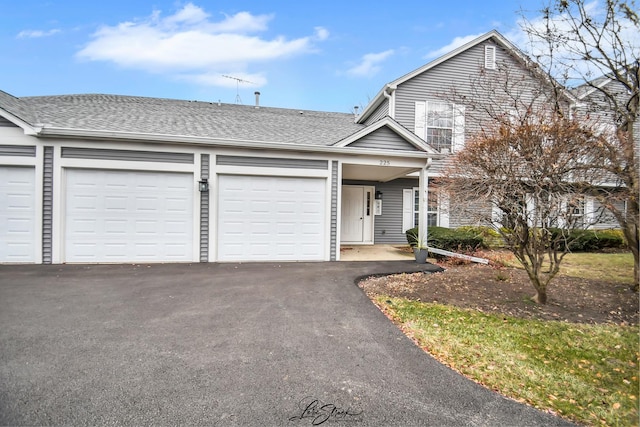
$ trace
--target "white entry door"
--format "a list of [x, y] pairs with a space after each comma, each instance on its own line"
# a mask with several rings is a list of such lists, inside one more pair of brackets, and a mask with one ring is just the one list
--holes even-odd
[[356, 186], [344, 185], [342, 189], [341, 241], [341, 243], [373, 243], [373, 196], [374, 188], [366, 186]]
[[326, 227], [326, 179], [312, 178], [225, 175], [219, 175], [218, 180], [218, 223], [217, 231], [218, 247], [217, 261], [273, 261], [326, 260], [325, 250], [327, 238]]
[[193, 175], [185, 173], [125, 171], [85, 169], [68, 169], [66, 173], [66, 188], [64, 262], [147, 262], [194, 261], [193, 236], [193, 202], [194, 186]]
[[12, 263], [17, 262], [35, 262], [35, 235], [36, 231], [35, 224], [36, 205], [35, 200], [35, 171], [33, 167], [0, 166], [0, 262]]

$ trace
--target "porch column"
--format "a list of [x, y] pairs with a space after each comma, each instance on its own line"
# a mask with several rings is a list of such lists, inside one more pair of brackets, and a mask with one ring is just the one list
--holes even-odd
[[427, 171], [431, 164], [431, 158], [429, 158], [426, 165], [420, 170], [419, 177], [419, 212], [418, 218], [419, 223], [418, 232], [418, 237], [421, 241], [421, 246], [426, 248], [427, 244], [428, 231], [427, 222], [428, 200], [428, 180]]

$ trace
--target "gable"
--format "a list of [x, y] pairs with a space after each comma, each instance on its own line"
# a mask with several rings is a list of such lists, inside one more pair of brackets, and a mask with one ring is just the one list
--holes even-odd
[[421, 151], [417, 147], [410, 143], [393, 131], [387, 127], [382, 127], [359, 139], [349, 144], [349, 147], [375, 149], [397, 150], [408, 151]]
[[15, 124], [7, 119], [1, 116], [0, 117], [0, 127], [20, 127]]

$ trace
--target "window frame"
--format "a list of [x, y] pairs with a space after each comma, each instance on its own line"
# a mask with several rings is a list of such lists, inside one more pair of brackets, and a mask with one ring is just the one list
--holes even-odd
[[[428, 227], [440, 226], [440, 204], [437, 190], [429, 188], [428, 191], [428, 208], [426, 212], [427, 224]], [[419, 195], [419, 187], [413, 187], [412, 208], [412, 227], [418, 226], [420, 196]], [[435, 218], [435, 224], [430, 221], [430, 218]], [[431, 208], [435, 207], [435, 209]]]
[[[440, 152], [444, 150], [448, 150], [448, 152], [453, 152], [453, 148], [455, 143], [454, 139], [455, 129], [455, 104], [447, 101], [426, 101], [425, 110], [425, 141]], [[435, 129], [438, 133], [447, 132], [448, 134], [445, 138], [448, 139], [448, 143], [443, 143], [430, 140], [429, 131]], [[438, 122], [443, 121], [448, 121], [449, 126], [441, 126]], [[435, 135], [431, 137], [439, 140], [443, 138], [443, 135]], [[444, 110], [437, 107], [441, 106], [447, 106], [448, 111], [444, 112]], [[438, 113], [443, 113], [446, 117], [437, 117]]]

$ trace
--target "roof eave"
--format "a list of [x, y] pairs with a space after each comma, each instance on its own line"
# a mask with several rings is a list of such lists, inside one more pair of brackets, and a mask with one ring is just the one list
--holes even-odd
[[72, 129], [53, 127], [44, 127], [35, 135], [39, 137], [64, 138], [78, 139], [82, 138], [102, 140], [117, 141], [151, 142], [163, 144], [184, 144], [202, 146], [210, 146], [230, 148], [259, 149], [263, 150], [267, 149], [285, 151], [365, 155], [395, 157], [427, 158], [434, 156], [425, 152], [409, 152], [393, 150], [352, 148], [335, 146], [302, 145], [291, 143], [221, 138], [141, 133]]
[[42, 127], [38, 126], [34, 126], [17, 116], [3, 109], [0, 109], [0, 115], [6, 119], [22, 129], [26, 135], [37, 135], [41, 131]]

